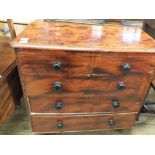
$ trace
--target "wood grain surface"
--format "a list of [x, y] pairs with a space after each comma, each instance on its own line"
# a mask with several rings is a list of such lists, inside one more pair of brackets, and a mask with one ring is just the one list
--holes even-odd
[[[125, 26], [120, 26], [110, 25], [106, 24], [102, 26], [82, 24], [67, 23], [59, 22], [44, 22], [40, 20], [33, 22], [13, 41], [12, 46], [16, 48], [27, 48], [56, 49], [76, 50], [89, 51], [113, 51], [119, 52], [117, 51], [128, 52], [126, 51], [135, 52], [155, 52], [155, 47], [154, 40], [139, 27]], [[27, 38], [28, 42], [24, 43], [20, 42], [20, 38]]]
[[8, 70], [15, 66], [15, 55], [13, 50], [10, 45], [10, 39], [7, 37], [0, 37], [0, 74], [1, 78], [2, 76], [4, 77], [6, 73], [7, 75], [7, 71], [10, 71]]
[[[133, 75], [125, 75], [113, 76], [109, 75], [101, 77], [94, 76], [86, 77], [53, 77], [47, 76], [49, 77], [43, 76], [30, 76], [26, 75], [24, 76], [25, 90], [27, 95], [30, 96], [40, 96], [38, 97], [45, 96], [61, 96], [59, 95], [66, 96], [71, 96], [76, 94], [76, 96], [84, 95], [89, 96], [103, 96], [110, 93], [113, 94], [117, 94], [118, 96], [131, 94], [133, 95], [144, 94], [144, 93], [149, 87], [150, 76], [138, 75], [139, 76]], [[54, 83], [57, 82], [61, 82], [62, 86], [62, 89], [57, 91], [54, 88]], [[125, 86], [126, 85], [125, 89], [121, 90], [118, 89], [118, 86], [119, 82], [124, 82]]]
[[[33, 133], [34, 132], [55, 133], [63, 132], [67, 131], [66, 132], [72, 131], [71, 132], [81, 131], [88, 130], [86, 131], [92, 130], [115, 129], [124, 129], [129, 128], [133, 125], [136, 118], [136, 114], [134, 113], [130, 113], [132, 114], [123, 114], [101, 115], [97, 115], [73, 116], [63, 115], [65, 116], [31, 116], [32, 126]], [[61, 128], [57, 128], [57, 122], [60, 121], [63, 123], [63, 127]], [[110, 120], [114, 120], [115, 121], [115, 125], [114, 126], [110, 126], [108, 121]]]
[[[50, 51], [46, 51], [46, 55], [45, 53], [43, 56], [42, 51], [35, 51], [30, 53], [29, 50], [25, 50], [25, 51], [19, 53], [18, 56], [21, 64], [21, 69], [23, 74], [44, 75], [52, 75], [57, 76], [77, 74], [89, 74], [91, 71], [91, 59], [92, 59], [91, 55], [90, 55], [86, 53], [81, 54], [77, 53], [77, 54], [70, 52], [58, 51], [54, 51], [51, 53]], [[52, 64], [55, 62], [60, 62], [61, 66], [60, 70], [56, 71], [52, 66]]]
[[[96, 97], [98, 96], [92, 97], [78, 97], [80, 98], [74, 97], [37, 97], [29, 98], [29, 101], [31, 113], [49, 114], [53, 113], [58, 114], [75, 114], [79, 113], [83, 114], [90, 113], [109, 113], [128, 112], [135, 112], [139, 111], [142, 105], [143, 101], [143, 96], [145, 95], [135, 95], [137, 96], [132, 95], [124, 96], [126, 95], [119, 96], [111, 94], [103, 97]], [[113, 107], [113, 103], [114, 101], [118, 101], [119, 102], [119, 106], [117, 107]], [[62, 103], [62, 108], [60, 109], [56, 108], [57, 103]]]
[[[136, 54], [134, 55], [130, 53], [103, 53], [101, 54], [88, 52], [82, 53], [83, 52], [63, 51], [33, 50], [26, 49], [18, 53], [21, 69], [23, 74], [29, 74], [39, 76], [39, 75], [50, 76], [48, 75], [55, 76], [68, 76], [84, 74], [115, 74], [113, 75], [120, 74], [140, 73], [144, 74], [145, 73], [152, 73], [154, 72], [155, 64], [155, 56], [151, 53], [149, 58], [146, 54], [140, 54], [142, 55]], [[55, 62], [60, 62], [61, 66], [60, 70], [55, 71], [52, 65]], [[130, 71], [124, 71], [123, 69], [123, 65], [125, 64], [129, 64], [131, 68], [130, 67]]]
[[0, 123], [3, 123], [8, 120], [14, 111], [16, 103], [17, 104], [19, 104], [19, 101], [22, 95], [22, 93], [20, 81], [16, 63], [15, 56], [13, 48], [11, 48], [10, 43], [10, 38], [6, 37], [0, 37]]

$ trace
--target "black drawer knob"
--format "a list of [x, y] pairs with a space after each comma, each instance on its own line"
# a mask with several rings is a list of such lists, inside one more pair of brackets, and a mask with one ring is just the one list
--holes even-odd
[[118, 100], [113, 100], [112, 103], [112, 107], [115, 108], [119, 108], [120, 106], [120, 104]]
[[129, 64], [123, 64], [122, 66], [124, 71], [130, 71], [131, 67]]
[[60, 120], [58, 120], [56, 124], [56, 127], [60, 129], [61, 128], [63, 128], [63, 122]]
[[62, 89], [62, 85], [61, 82], [55, 82], [54, 84], [54, 88], [57, 92], [58, 91]]
[[58, 101], [55, 103], [55, 107], [57, 110], [61, 110], [63, 107], [63, 103], [60, 101]]
[[56, 61], [52, 62], [52, 68], [56, 71], [60, 70], [61, 68], [61, 63], [59, 61]]
[[116, 124], [115, 120], [112, 120], [112, 119], [108, 121], [109, 126], [115, 126]]
[[126, 86], [125, 86], [124, 82], [119, 82], [117, 86], [118, 88], [118, 89], [122, 90], [125, 89]]

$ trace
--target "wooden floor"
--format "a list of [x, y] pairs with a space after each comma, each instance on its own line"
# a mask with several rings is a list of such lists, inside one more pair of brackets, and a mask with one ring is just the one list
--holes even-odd
[[[9, 135], [7, 134], [24, 135], [28, 135], [32, 134], [30, 122], [26, 111], [24, 101], [22, 99], [20, 107], [19, 105], [16, 109], [12, 117], [4, 124], [0, 125], [0, 134], [4, 134]], [[87, 135], [91, 134], [104, 135], [122, 135], [120, 134], [134, 135], [155, 135], [155, 114], [150, 114], [144, 113], [146, 114], [140, 114], [139, 121], [138, 120], [135, 124], [131, 129], [123, 131], [107, 131], [93, 132], [77, 133], [78, 134]], [[152, 104], [148, 106], [153, 110], [155, 110], [155, 94], [153, 90], [151, 89], [146, 100], [146, 102], [150, 104], [150, 103]], [[76, 133], [71, 133], [71, 134], [75, 134]]]

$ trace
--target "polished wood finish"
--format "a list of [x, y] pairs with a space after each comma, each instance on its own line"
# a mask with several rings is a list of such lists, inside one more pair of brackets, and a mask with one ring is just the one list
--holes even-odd
[[[136, 120], [149, 89], [150, 85], [154, 78], [155, 64], [155, 47], [154, 40], [144, 32], [141, 28], [130, 26], [112, 25], [106, 24], [102, 26], [56, 22], [46, 22], [38, 20], [32, 23], [11, 43], [15, 49], [18, 62], [18, 67], [22, 83], [24, 94], [31, 120], [33, 131], [41, 133], [53, 133], [108, 129], [123, 129], [131, 127]], [[116, 122], [119, 122], [117, 127]]]
[[[37, 21], [32, 23], [24, 30], [22, 34], [18, 35], [16, 39], [12, 42], [12, 46], [16, 48], [25, 48], [46, 49], [59, 50], [57, 49], [66, 50], [87, 51], [100, 52], [104, 51], [105, 52], [126, 52], [130, 51], [132, 53], [144, 53], [149, 52], [154, 53], [155, 46], [154, 41], [150, 36], [137, 27], [123, 26], [117, 25], [119, 26], [110, 25], [106, 24], [102, 26], [91, 25], [83, 24], [65, 23], [59, 22], [47, 22]], [[19, 40], [22, 38], [28, 38], [28, 43], [23, 43]]]
[[[34, 97], [29, 98], [30, 108], [31, 112], [34, 113], [41, 113], [39, 114], [50, 113], [62, 114], [67, 113], [65, 114], [81, 113], [85, 114], [92, 113], [108, 113], [115, 112], [113, 113], [123, 112], [127, 112], [125, 111], [132, 112], [138, 112], [141, 107], [141, 103], [143, 100], [143, 95], [135, 96], [134, 95], [126, 96], [125, 95], [119, 96], [115, 94], [111, 94], [103, 97], [96, 97], [98, 96], [92, 97], [60, 97]], [[119, 105], [118, 107], [114, 107], [113, 104], [113, 102], [118, 99]], [[62, 108], [56, 108], [57, 103], [62, 103]]]
[[[128, 74], [129, 72], [124, 71], [122, 65], [127, 63], [131, 66], [130, 73], [150, 73], [151, 70], [153, 65], [155, 66], [155, 56], [151, 55], [152, 59], [148, 59], [146, 54], [140, 55], [130, 55], [132, 54], [127, 55], [127, 53], [104, 53], [100, 54], [94, 53], [81, 53], [69, 51], [58, 51], [42, 50], [36, 51], [38, 50], [29, 50], [27, 49], [20, 52], [18, 54], [19, 59], [23, 59], [20, 63], [22, 72], [26, 75], [29, 74], [37, 76], [41, 75], [48, 76], [68, 76], [88, 74], [121, 74]], [[54, 62], [60, 62], [61, 64], [60, 70], [57, 70], [53, 69], [52, 64]], [[143, 63], [145, 65], [140, 65]]]
[[7, 74], [9, 70], [9, 69], [13, 67], [15, 63], [15, 56], [13, 52], [13, 50], [10, 46], [10, 40], [11, 42], [10, 38], [6, 37], [0, 37], [0, 75], [1, 77], [7, 75]]
[[[19, 59], [21, 59], [21, 68], [23, 73], [26, 74], [32, 74], [38, 76], [44, 74], [42, 75], [60, 76], [78, 74], [87, 74], [90, 72], [91, 68], [91, 56], [87, 54], [75, 54], [71, 52], [69, 53], [64, 52], [66, 51], [53, 51], [52, 53], [48, 53], [51, 51], [46, 51], [46, 52], [45, 56], [41, 53], [45, 51], [39, 52], [38, 51], [30, 52], [29, 50], [25, 50], [25, 52], [23, 53], [24, 52], [19, 52]], [[53, 68], [51, 64], [55, 62], [59, 62], [61, 63], [61, 67], [58, 71]], [[25, 53], [27, 54], [25, 55], [24, 53]], [[33, 66], [32, 64], [33, 62]]]
[[[149, 76], [138, 75], [136, 76], [131, 75], [113, 76], [110, 75], [101, 77], [94, 76], [90, 77], [55, 77], [35, 76], [28, 76], [24, 75], [25, 90], [27, 95], [30, 96], [42, 96], [46, 95], [51, 96], [56, 96], [60, 95], [65, 96], [72, 95], [76, 94], [77, 96], [82, 95], [104, 96], [104, 94], [110, 94], [108, 93], [116, 94], [119, 96], [123, 95], [132, 94], [144, 94], [146, 88], [147, 89], [149, 85]], [[58, 91], [54, 89], [54, 83], [58, 81], [62, 83], [62, 89]], [[117, 86], [122, 81], [125, 83], [126, 87], [124, 90], [119, 90]]]
[[19, 104], [19, 101], [22, 95], [22, 93], [19, 76], [15, 59], [14, 51], [13, 50], [10, 46], [10, 39], [8, 38], [1, 37], [0, 40], [0, 123], [3, 123], [9, 119], [9, 118], [12, 114], [15, 108], [15, 104]]
[[[109, 130], [116, 129], [124, 129], [129, 128], [133, 125], [135, 118], [136, 120], [136, 115], [133, 113], [129, 114], [120, 114], [102, 115], [104, 114], [98, 115], [88, 115], [84, 116], [79, 115], [71, 116], [66, 115], [62, 116], [33, 116], [31, 117], [32, 123], [33, 131], [38, 133], [39, 132], [49, 133], [51, 132], [55, 133], [56, 132], [72, 132], [83, 131], [96, 130], [111, 129]], [[57, 125], [58, 121], [62, 122], [63, 123], [63, 127], [62, 128], [58, 128]], [[109, 125], [109, 120], [113, 120], [115, 121], [115, 125]]]

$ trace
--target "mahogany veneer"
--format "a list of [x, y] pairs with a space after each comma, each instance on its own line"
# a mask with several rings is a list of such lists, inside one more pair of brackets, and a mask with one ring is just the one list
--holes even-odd
[[22, 83], [25, 99], [31, 119], [32, 127], [33, 132], [42, 133], [74, 132], [81, 131], [109, 129], [123, 129], [131, 127], [136, 120], [148, 91], [151, 83], [154, 78], [155, 64], [155, 41], [141, 29], [137, 27], [115, 25], [110, 25], [106, 24], [102, 26], [56, 22], [46, 22], [39, 20], [30, 24], [11, 44], [15, 49], [18, 62], [18, 67]]

